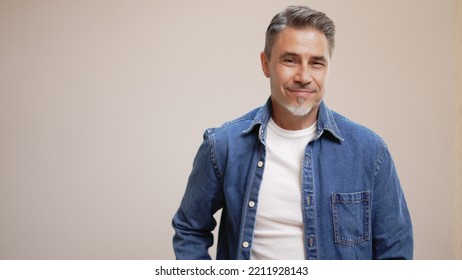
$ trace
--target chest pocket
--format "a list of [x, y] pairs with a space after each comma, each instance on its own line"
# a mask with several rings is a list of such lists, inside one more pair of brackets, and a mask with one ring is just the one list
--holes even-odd
[[370, 221], [371, 203], [370, 192], [364, 191], [365, 192], [345, 193], [332, 193], [332, 209], [333, 217], [334, 239], [334, 243], [343, 245], [353, 246], [359, 243], [370, 239]]

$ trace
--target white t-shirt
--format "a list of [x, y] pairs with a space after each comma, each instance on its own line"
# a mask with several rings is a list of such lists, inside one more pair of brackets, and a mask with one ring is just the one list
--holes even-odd
[[304, 259], [305, 257], [301, 189], [301, 169], [304, 151], [309, 141], [314, 138], [316, 129], [316, 122], [309, 128], [295, 131], [282, 129], [271, 118], [268, 124], [266, 139], [266, 154], [265, 167], [259, 193], [254, 234], [252, 245], [251, 259]]

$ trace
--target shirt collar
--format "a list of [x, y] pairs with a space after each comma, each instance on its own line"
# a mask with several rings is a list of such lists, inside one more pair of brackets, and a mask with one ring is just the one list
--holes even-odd
[[321, 136], [324, 131], [326, 131], [331, 132], [329, 133], [340, 141], [344, 141], [343, 137], [342, 137], [337, 125], [332, 111], [326, 105], [323, 100], [320, 105], [318, 114], [317, 135], [317, 139]]
[[[333, 136], [340, 141], [344, 140], [341, 135], [334, 118], [332, 111], [325, 104], [323, 100], [319, 107], [317, 123], [317, 130], [315, 140], [319, 139], [324, 132], [327, 131]], [[247, 129], [242, 132], [245, 134], [247, 134], [253, 130], [257, 126], [259, 126], [259, 139], [264, 143], [264, 137], [267, 125], [271, 116], [272, 107], [271, 102], [271, 98], [269, 98], [263, 107], [259, 109], [250, 125]]]

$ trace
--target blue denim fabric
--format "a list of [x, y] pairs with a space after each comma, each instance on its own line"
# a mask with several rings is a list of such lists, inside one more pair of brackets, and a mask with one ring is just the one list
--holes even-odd
[[[316, 136], [306, 147], [302, 169], [302, 188], [305, 255], [306, 259], [413, 259], [413, 236], [410, 216], [391, 156], [383, 140], [373, 132], [332, 111], [322, 102], [319, 108]], [[173, 243], [176, 259], [211, 259], [207, 249], [214, 243], [212, 232], [216, 225], [213, 213], [222, 209], [217, 248], [217, 259], [249, 259], [258, 205], [258, 195], [265, 165], [265, 132], [271, 113], [271, 103], [269, 99], [266, 105], [220, 127], [206, 131], [201, 145], [195, 158], [184, 196], [172, 222], [175, 232]]]

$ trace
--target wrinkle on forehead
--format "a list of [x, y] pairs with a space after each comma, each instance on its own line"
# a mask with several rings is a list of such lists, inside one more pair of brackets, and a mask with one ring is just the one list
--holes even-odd
[[321, 32], [317, 30], [312, 28], [304, 29], [286, 28], [279, 33], [274, 46], [272, 49], [280, 54], [285, 52], [290, 53], [295, 53], [299, 55], [308, 55], [313, 56], [324, 57], [327, 61], [329, 57], [329, 53], [328, 42], [326, 36]]

